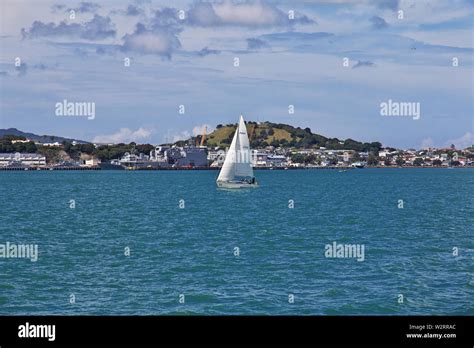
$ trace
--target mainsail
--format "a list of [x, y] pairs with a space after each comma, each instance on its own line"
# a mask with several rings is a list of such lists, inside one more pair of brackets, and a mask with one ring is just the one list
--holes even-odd
[[226, 182], [243, 178], [253, 178], [253, 171], [251, 163], [251, 155], [248, 136], [244, 120], [241, 114], [238, 126], [227, 154], [222, 168], [217, 180], [219, 182]]

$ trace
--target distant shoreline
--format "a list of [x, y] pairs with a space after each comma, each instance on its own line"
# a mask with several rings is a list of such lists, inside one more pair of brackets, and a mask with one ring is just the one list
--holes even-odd
[[[44, 167], [30, 168], [12, 167], [8, 168], [0, 167], [0, 171], [79, 171], [153, 171], [209, 171], [220, 170], [220, 167], [203, 167], [181, 168], [145, 168], [125, 169], [127, 168], [119, 169], [104, 169], [100, 167]], [[411, 168], [428, 169], [451, 169], [474, 168], [474, 166], [458, 166], [454, 167], [438, 166], [401, 166], [403, 167], [395, 166], [370, 166], [362, 168], [334, 166], [327, 166], [325, 167], [255, 167], [254, 170], [333, 170], [350, 170], [375, 169], [407, 169]]]

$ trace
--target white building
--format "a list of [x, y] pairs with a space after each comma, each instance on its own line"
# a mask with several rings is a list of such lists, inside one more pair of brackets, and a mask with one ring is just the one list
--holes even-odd
[[355, 151], [351, 150], [346, 150], [348, 151], [344, 151], [342, 157], [343, 162], [349, 162], [352, 158], [354, 155]]
[[277, 155], [270, 155], [268, 156], [267, 157], [267, 162], [269, 166], [273, 166], [278, 167], [287, 165], [286, 164], [286, 158], [285, 156]]
[[255, 167], [265, 167], [267, 166], [268, 154], [264, 152], [260, 152], [256, 150], [253, 150], [252, 153], [252, 165]]
[[93, 167], [97, 166], [101, 163], [100, 159], [96, 158], [93, 158], [85, 160], [85, 166], [89, 167]]
[[55, 143], [44, 143], [40, 144], [42, 143], [39, 144], [46, 147], [59, 147], [63, 146], [62, 144], [58, 142], [53, 142]]
[[11, 144], [20, 143], [27, 143], [31, 141], [32, 140], [27, 139], [25, 140], [18, 139], [10, 141], [13, 143]]
[[46, 166], [46, 157], [40, 154], [32, 153], [20, 153], [0, 153], [0, 166], [13, 166], [17, 165], [22, 166]]

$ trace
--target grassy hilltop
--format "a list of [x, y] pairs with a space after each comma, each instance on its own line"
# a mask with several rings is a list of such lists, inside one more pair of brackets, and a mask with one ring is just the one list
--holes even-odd
[[[317, 134], [312, 133], [311, 128], [306, 128], [294, 127], [290, 125], [265, 122], [258, 124], [249, 120], [246, 124], [252, 149], [253, 148], [261, 148], [265, 146], [307, 148], [324, 147], [328, 149], [344, 149], [360, 151], [378, 151], [382, 146], [380, 142], [365, 143], [359, 142], [351, 139], [341, 140], [337, 138], [330, 138]], [[206, 137], [206, 145], [212, 147], [229, 147], [238, 124], [228, 124], [226, 125], [218, 125], [215, 130]], [[197, 136], [198, 142], [201, 136]]]

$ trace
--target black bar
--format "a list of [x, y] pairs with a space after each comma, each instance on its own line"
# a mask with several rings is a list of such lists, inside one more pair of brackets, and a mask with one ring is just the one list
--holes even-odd
[[[473, 347], [474, 339], [474, 317], [460, 316], [324, 316], [299, 317], [293, 316], [262, 317], [219, 316], [147, 316], [143, 317], [107, 316], [0, 316], [0, 348], [20, 346], [91, 344], [108, 345], [124, 344], [134, 346], [146, 344], [280, 344], [292, 345], [301, 344], [350, 345], [356, 344], [428, 346]], [[19, 338], [19, 327], [26, 324], [33, 325], [55, 325], [55, 341], [48, 341], [48, 337], [38, 338]], [[437, 338], [426, 336], [430, 334], [448, 334], [457, 336]], [[406, 334], [421, 334], [427, 337], [408, 338]]]

